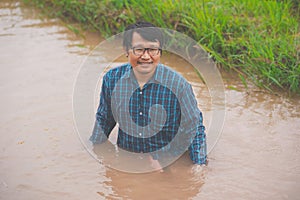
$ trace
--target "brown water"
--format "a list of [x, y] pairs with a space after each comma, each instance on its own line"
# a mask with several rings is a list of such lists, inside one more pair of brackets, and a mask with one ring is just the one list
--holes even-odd
[[[162, 173], [130, 174], [107, 168], [97, 162], [89, 155], [80, 142], [74, 127], [72, 108], [72, 96], [73, 86], [81, 63], [90, 49], [81, 45], [96, 45], [100, 38], [87, 34], [87, 40], [80, 39], [68, 30], [59, 20], [41, 18], [37, 12], [21, 6], [19, 1], [0, 1], [0, 78], [1, 107], [0, 120], [1, 139], [0, 144], [0, 199], [10, 200], [27, 199], [173, 199], [299, 199], [300, 179], [300, 98], [289, 99], [280, 95], [273, 95], [251, 89], [248, 93], [244, 91], [239, 81], [228, 75], [224, 76], [225, 86], [240, 88], [242, 90], [226, 90], [226, 116], [223, 132], [217, 145], [209, 155], [209, 165], [203, 173], [193, 174], [191, 170], [192, 165], [186, 154]], [[208, 96], [191, 69], [182, 71], [180, 67], [180, 61], [175, 58], [167, 57], [163, 59], [186, 76], [193, 85], [200, 103], [203, 107]], [[210, 110], [204, 108], [204, 114]]]

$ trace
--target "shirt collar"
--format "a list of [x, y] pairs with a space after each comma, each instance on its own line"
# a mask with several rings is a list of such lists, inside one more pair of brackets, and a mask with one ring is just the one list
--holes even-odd
[[126, 78], [130, 78], [130, 75], [132, 70], [132, 66], [128, 63], [126, 66], [126, 71], [123, 75], [123, 78], [128, 79]]
[[[149, 82], [154, 82], [156, 81], [162, 83], [163, 81], [163, 74], [164, 70], [163, 69], [163, 65], [160, 63], [159, 63], [156, 68], [155, 72], [152, 78], [151, 78]], [[122, 77], [126, 79], [131, 77], [132, 78], [134, 77], [133, 74], [132, 66], [128, 63], [126, 71]]]
[[163, 71], [164, 67], [163, 69], [163, 64], [159, 63], [153, 76], [153, 79], [158, 82], [163, 83], [164, 80], [163, 79], [164, 69]]

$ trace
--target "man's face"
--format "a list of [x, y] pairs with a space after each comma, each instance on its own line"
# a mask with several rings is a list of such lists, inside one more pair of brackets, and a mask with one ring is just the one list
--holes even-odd
[[145, 74], [150, 74], [154, 72], [160, 60], [161, 54], [161, 52], [155, 55], [149, 51], [155, 51], [155, 48], [159, 48], [161, 44], [157, 41], [154, 42], [148, 41], [142, 38], [138, 33], [134, 32], [132, 38], [132, 47], [136, 49], [136, 54], [144, 48], [152, 48], [152, 50], [147, 51], [147, 50], [143, 53], [140, 55], [135, 55], [132, 48], [129, 51], [129, 57], [128, 55], [129, 62], [133, 68], [134, 72], [137, 73], [147, 75]]

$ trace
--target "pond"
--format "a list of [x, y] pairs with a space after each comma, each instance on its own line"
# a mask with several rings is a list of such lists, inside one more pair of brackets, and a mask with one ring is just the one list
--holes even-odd
[[[289, 98], [282, 94], [270, 94], [253, 87], [246, 90], [238, 78], [228, 73], [222, 73], [225, 86], [226, 104], [226, 115], [222, 133], [217, 144], [209, 154], [209, 164], [202, 173], [193, 174], [190, 158], [185, 154], [162, 172], [154, 172], [137, 174], [127, 173], [109, 168], [96, 161], [86, 150], [81, 143], [77, 133], [73, 117], [72, 102], [72, 92], [81, 64], [93, 47], [102, 39], [93, 33], [86, 33], [86, 40], [76, 36], [59, 20], [42, 17], [38, 11], [25, 7], [18, 1], [0, 1], [0, 61], [1, 65], [0, 80], [1, 105], [0, 124], [1, 129], [0, 150], [0, 199], [7, 199], [152, 199], [295, 199], [299, 199], [300, 171], [300, 97]], [[182, 69], [183, 60], [171, 55], [163, 55], [163, 61], [185, 76], [192, 84], [199, 104], [204, 114], [205, 123], [209, 125], [210, 106], [208, 90], [191, 67]]]

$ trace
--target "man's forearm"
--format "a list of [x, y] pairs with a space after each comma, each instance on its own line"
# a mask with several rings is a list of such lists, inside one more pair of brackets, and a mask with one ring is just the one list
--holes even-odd
[[104, 142], [108, 139], [108, 135], [104, 133], [104, 131], [98, 121], [96, 119], [93, 131], [91, 136], [89, 140], [94, 144], [99, 144]]
[[189, 148], [189, 153], [190, 157], [194, 164], [206, 164], [207, 162], [207, 150], [206, 139], [206, 135], [204, 131], [204, 126], [199, 126], [201, 127], [198, 127], [196, 135], [192, 143]]

